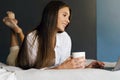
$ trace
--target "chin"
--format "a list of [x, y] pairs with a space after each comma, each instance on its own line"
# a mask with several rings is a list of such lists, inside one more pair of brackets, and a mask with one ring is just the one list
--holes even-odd
[[58, 33], [61, 33], [65, 31], [66, 30], [59, 30]]

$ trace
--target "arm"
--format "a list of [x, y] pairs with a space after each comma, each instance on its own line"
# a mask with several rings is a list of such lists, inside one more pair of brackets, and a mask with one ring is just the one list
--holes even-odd
[[85, 60], [82, 58], [69, 58], [61, 64], [51, 69], [83, 69], [85, 65]]
[[[58, 66], [57, 66], [51, 69], [78, 69], [91, 68], [103, 68], [105, 64], [102, 62], [98, 61], [94, 61], [89, 64], [86, 66], [85, 65], [85, 60], [81, 58], [68, 58], [67, 60]], [[84, 68], [84, 66], [85, 66], [85, 67]]]

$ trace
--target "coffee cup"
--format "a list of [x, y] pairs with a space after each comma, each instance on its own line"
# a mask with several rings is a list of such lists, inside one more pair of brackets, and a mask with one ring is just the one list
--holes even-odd
[[85, 59], [85, 52], [73, 52], [72, 55], [73, 58], [77, 58], [82, 57]]
[[[73, 58], [82, 58], [80, 59], [85, 60], [85, 52], [73, 52], [72, 55]], [[82, 64], [81, 62], [81, 68], [83, 68], [84, 70], [85, 66], [85, 64], [84, 60]]]

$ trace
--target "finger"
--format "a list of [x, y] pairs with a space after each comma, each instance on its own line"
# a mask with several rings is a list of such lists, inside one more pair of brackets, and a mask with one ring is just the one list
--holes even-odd
[[85, 68], [85, 64], [83, 63], [76, 63], [75, 68], [77, 68], [81, 69]]
[[98, 63], [101, 69], [102, 68], [103, 68], [105, 64], [101, 63], [103, 62], [98, 62]]
[[[85, 60], [80, 60], [80, 61], [73, 59], [72, 65], [73, 64], [75, 68], [82, 68], [84, 67], [85, 69]], [[81, 66], [82, 66], [83, 67], [81, 67]]]
[[98, 61], [96, 62], [100, 65], [105, 65], [103, 62]]
[[103, 68], [104, 66], [104, 64], [103, 63], [99, 61], [96, 61], [92, 63], [92, 67], [95, 68]]

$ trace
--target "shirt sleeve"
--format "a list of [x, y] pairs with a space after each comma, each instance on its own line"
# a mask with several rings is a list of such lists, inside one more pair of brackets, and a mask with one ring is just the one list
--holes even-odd
[[64, 33], [58, 33], [57, 36], [56, 42], [57, 40], [55, 50], [56, 57], [55, 61], [56, 60], [55, 66], [56, 65], [58, 65], [62, 63], [69, 57], [70, 57], [71, 51], [71, 39], [69, 35], [68, 36], [67, 32], [62, 32]]
[[70, 58], [71, 53], [71, 49], [72, 43], [71, 39], [67, 32], [64, 32], [64, 37], [62, 39], [63, 46], [63, 50], [64, 54], [63, 53], [62, 61], [65, 61], [69, 56]]
[[29, 62], [30, 64], [34, 64], [36, 57], [38, 48], [36, 47], [38, 47], [37, 42], [38, 44], [37, 40], [38, 39], [33, 36], [35, 36], [35, 32], [30, 32], [32, 33], [28, 34], [26, 43], [27, 43], [28, 52], [29, 58]]

